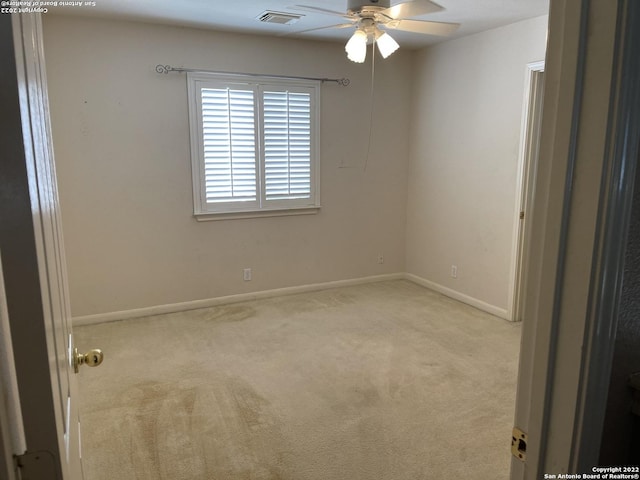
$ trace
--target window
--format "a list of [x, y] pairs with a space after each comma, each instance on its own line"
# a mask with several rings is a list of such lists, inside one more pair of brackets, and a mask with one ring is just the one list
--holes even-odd
[[208, 219], [220, 214], [244, 216], [273, 214], [314, 213], [319, 207], [319, 82], [315, 81], [201, 73], [188, 73], [188, 85], [194, 200], [194, 214]]

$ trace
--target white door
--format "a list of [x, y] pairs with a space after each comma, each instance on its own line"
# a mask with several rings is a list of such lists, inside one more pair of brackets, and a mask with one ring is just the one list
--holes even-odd
[[[36, 13], [15, 15], [2, 15], [3, 45], [0, 59], [6, 72], [0, 79], [6, 102], [3, 108], [1, 150], [3, 165], [0, 181], [2, 192], [0, 243], [7, 309], [15, 363], [15, 373], [22, 419], [13, 418], [13, 430], [22, 430], [27, 452], [15, 451], [23, 478], [38, 479], [83, 480], [82, 474], [77, 385], [74, 370], [74, 347], [68, 293], [66, 267], [51, 137], [43, 51], [41, 19]], [[13, 53], [7, 41], [7, 33], [13, 36]]]

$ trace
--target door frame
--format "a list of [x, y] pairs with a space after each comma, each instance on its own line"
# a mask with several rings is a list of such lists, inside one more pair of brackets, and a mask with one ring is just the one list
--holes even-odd
[[25, 447], [23, 451], [14, 451], [12, 455], [22, 455], [27, 451], [43, 453], [41, 460], [54, 470], [50, 478], [61, 479], [62, 475], [58, 442], [56, 417], [50, 414], [56, 404], [54, 395], [55, 387], [49, 373], [49, 356], [43, 302], [35, 300], [43, 298], [40, 283], [40, 272], [37, 258], [40, 239], [36, 233], [37, 222], [32, 213], [32, 192], [29, 183], [28, 164], [37, 148], [28, 126], [28, 120], [23, 123], [22, 97], [20, 75], [24, 75], [24, 68], [19, 64], [24, 61], [21, 16], [0, 15], [0, 62], [3, 66], [0, 77], [0, 102], [3, 106], [3, 114], [0, 118], [0, 156], [3, 160], [3, 167], [0, 171], [0, 216], [3, 226], [0, 230], [0, 245], [4, 286], [14, 359], [17, 387], [22, 417], [9, 419], [12, 428], [24, 430]]
[[516, 180], [516, 202], [515, 206], [511, 263], [511, 281], [509, 286], [507, 318], [511, 321], [520, 321], [522, 317], [522, 296], [524, 289], [524, 275], [527, 259], [526, 255], [529, 236], [529, 212], [534, 200], [533, 196], [539, 148], [540, 131], [542, 116], [542, 101], [544, 90], [544, 60], [527, 63], [525, 74], [525, 80], [523, 108], [521, 124], [521, 134], [517, 175]]
[[623, 272], [624, 251], [640, 137], [640, 58], [636, 55], [640, 44], [640, 4], [634, 0], [560, 0], [551, 4], [549, 38], [546, 63], [546, 82], [540, 154], [532, 222], [531, 263], [527, 269], [522, 343], [515, 417], [515, 425], [528, 434], [525, 462], [512, 458], [511, 480], [537, 480], [547, 473], [587, 473], [597, 464], [605, 411], [612, 347], [615, 336], [616, 313]]
[[602, 388], [610, 384], [622, 291], [627, 242], [633, 204], [634, 190], [640, 186], [635, 184], [640, 152], [640, 56], [640, 2], [633, 0], [619, 1], [618, 21], [616, 34], [612, 80], [612, 93], [606, 135], [606, 145], [603, 163], [602, 178], [595, 246], [593, 254], [592, 283], [589, 294], [587, 316], [583, 344], [584, 351], [576, 409], [576, 423], [570, 460], [572, 468], [578, 471], [587, 471], [594, 459], [599, 457], [608, 397], [608, 388]]
[[8, 320], [10, 338], [15, 372], [15, 385], [10, 383], [13, 373], [0, 368], [1, 382], [9, 385], [10, 399], [19, 399], [20, 413], [3, 410], [7, 418], [1, 417], [3, 440], [8, 432], [13, 439], [2, 446], [3, 463], [8, 463], [8, 455], [21, 472], [16, 476], [37, 480], [81, 480], [83, 476], [80, 458], [79, 427], [77, 411], [76, 380], [71, 362], [73, 350], [73, 338], [69, 328], [71, 319], [66, 284], [66, 268], [61, 230], [49, 121], [41, 21], [40, 14], [0, 15], [0, 102], [3, 106], [3, 114], [0, 118], [0, 156], [3, 160], [3, 167], [0, 171], [0, 216], [3, 226], [0, 230], [1, 267], [7, 311], [1, 315]]

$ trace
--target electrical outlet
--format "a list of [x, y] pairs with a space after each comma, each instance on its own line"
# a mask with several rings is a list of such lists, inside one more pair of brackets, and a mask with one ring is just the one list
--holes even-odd
[[452, 265], [451, 268], [451, 277], [453, 278], [457, 278], [457, 267], [456, 265]]
[[384, 256], [381, 252], [380, 254], [379, 252], [377, 262], [379, 264], [383, 264], [384, 262]]
[[252, 278], [252, 269], [250, 268], [245, 268], [243, 271], [243, 280], [246, 281], [250, 281]]

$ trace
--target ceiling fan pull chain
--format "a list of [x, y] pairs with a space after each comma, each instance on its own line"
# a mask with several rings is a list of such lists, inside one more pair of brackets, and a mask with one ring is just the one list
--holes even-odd
[[371, 77], [370, 102], [370, 109], [369, 130], [367, 150], [364, 165], [363, 172], [366, 172], [368, 164], [371, 151], [372, 137], [373, 126], [374, 112], [374, 93], [375, 65], [375, 41], [371, 43], [372, 52], [371, 56], [372, 60]]

